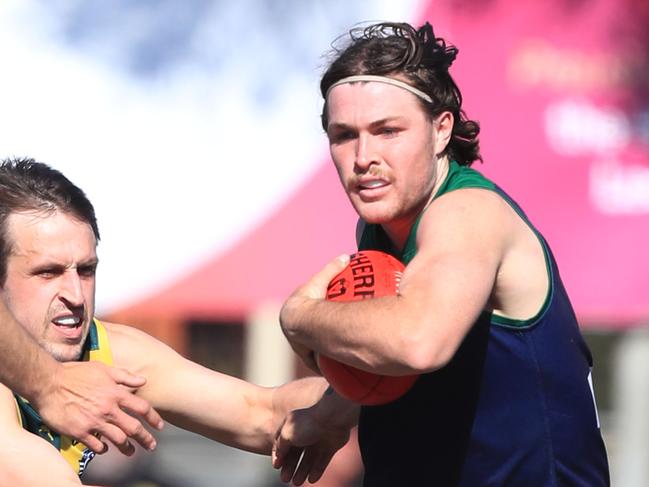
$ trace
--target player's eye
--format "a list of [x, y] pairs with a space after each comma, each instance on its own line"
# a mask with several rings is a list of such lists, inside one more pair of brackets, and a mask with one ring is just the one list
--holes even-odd
[[396, 136], [399, 132], [400, 130], [394, 127], [382, 127], [380, 131], [381, 135], [384, 135], [389, 137]]
[[91, 277], [95, 276], [97, 267], [96, 264], [92, 264], [94, 265], [80, 266], [78, 269], [78, 274], [83, 277]]
[[45, 267], [47, 268], [43, 268], [37, 269], [34, 273], [34, 275], [38, 276], [45, 279], [50, 279], [55, 277], [61, 274], [62, 272], [61, 268], [55, 267]]
[[355, 133], [351, 131], [338, 131], [329, 135], [329, 139], [331, 143], [342, 143], [351, 140], [355, 137]]

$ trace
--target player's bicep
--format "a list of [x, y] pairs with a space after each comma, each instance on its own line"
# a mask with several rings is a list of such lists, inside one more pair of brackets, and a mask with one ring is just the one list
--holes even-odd
[[417, 254], [406, 268], [400, 288], [401, 295], [414, 305], [416, 315], [429, 322], [427, 342], [445, 348], [441, 354], [449, 360], [472, 325], [486, 307], [493, 290], [505, 243], [502, 228], [496, 228], [494, 222], [499, 202], [491, 200], [491, 196], [478, 193], [440, 200], [427, 211], [422, 218], [417, 236]]
[[15, 401], [10, 391], [4, 387], [0, 385], [0, 445], [0, 485], [46, 485], [54, 487], [64, 487], [81, 485], [79, 478], [57, 450], [43, 439], [25, 430], [21, 426]]

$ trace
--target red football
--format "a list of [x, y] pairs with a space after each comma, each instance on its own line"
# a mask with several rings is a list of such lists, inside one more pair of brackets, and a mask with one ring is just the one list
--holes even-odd
[[[353, 254], [347, 267], [330, 282], [327, 292], [327, 299], [331, 301], [353, 301], [397, 294], [404, 267], [400, 261], [387, 253], [367, 250]], [[362, 405], [375, 405], [384, 404], [395, 400], [407, 392], [417, 379], [418, 375], [402, 376], [386, 376], [361, 370], [334, 360], [324, 355], [319, 355], [318, 362], [321, 372], [335, 390], [342, 396]]]

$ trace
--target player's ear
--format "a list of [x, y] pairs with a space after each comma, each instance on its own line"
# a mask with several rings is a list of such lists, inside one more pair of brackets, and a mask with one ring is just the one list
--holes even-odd
[[435, 148], [437, 154], [443, 153], [446, 149], [450, 141], [452, 135], [454, 123], [454, 117], [452, 113], [448, 111], [444, 111], [435, 117], [433, 124], [433, 136], [436, 140]]

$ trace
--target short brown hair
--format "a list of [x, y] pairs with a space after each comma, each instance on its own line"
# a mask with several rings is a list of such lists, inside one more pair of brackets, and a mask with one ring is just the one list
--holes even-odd
[[54, 211], [59, 210], [73, 215], [80, 220], [90, 225], [98, 242], [100, 237], [94, 209], [91, 203], [83, 191], [75, 185], [60, 172], [43, 163], [27, 158], [4, 159], [0, 164], [0, 285], [4, 285], [7, 272], [7, 260], [10, 253], [12, 244], [9, 240], [7, 233], [7, 219], [12, 213], [22, 211]]

